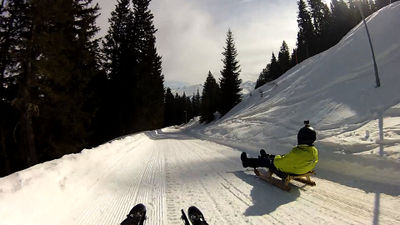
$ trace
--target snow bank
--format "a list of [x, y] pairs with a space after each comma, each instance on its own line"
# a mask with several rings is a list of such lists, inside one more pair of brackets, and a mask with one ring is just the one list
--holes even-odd
[[[122, 140], [116, 140], [102, 145], [94, 149], [85, 149], [81, 153], [65, 155], [62, 158], [39, 164], [29, 168], [2, 178], [0, 178], [0, 216], [1, 220], [0, 224], [43, 224], [72, 224], [74, 212], [74, 210], [82, 212], [89, 209], [83, 209], [76, 206], [81, 197], [89, 195], [100, 180], [107, 176], [114, 167], [119, 166], [118, 162], [125, 156], [127, 152], [142, 144], [144, 135], [143, 133], [138, 135], [126, 137]], [[106, 184], [100, 188], [109, 188]], [[28, 216], [21, 216], [21, 211]]]

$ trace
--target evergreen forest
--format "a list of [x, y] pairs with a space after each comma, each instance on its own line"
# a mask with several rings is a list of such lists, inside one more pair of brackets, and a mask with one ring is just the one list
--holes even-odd
[[[191, 97], [171, 93], [171, 89], [164, 86], [164, 75], [162, 69], [162, 58], [157, 52], [155, 35], [157, 31], [153, 22], [154, 17], [149, 7], [151, 0], [116, 0], [116, 5], [110, 16], [107, 33], [103, 38], [96, 38], [100, 28], [95, 24], [101, 8], [91, 0], [1, 0], [0, 13], [0, 177], [42, 162], [58, 158], [66, 154], [76, 153], [128, 134], [186, 123], [193, 118], [200, 115], [200, 122], [208, 123], [226, 114], [242, 99], [240, 85], [240, 65], [237, 59], [238, 53], [235, 46], [233, 33], [229, 28], [222, 52], [223, 67], [218, 80], [209, 71], [201, 93], [197, 92]], [[356, 4], [361, 4], [361, 11], [367, 16], [389, 3], [389, 0], [333, 1], [329, 7], [320, 0], [299, 0], [297, 46], [291, 53], [284, 40], [277, 56], [273, 53], [270, 61], [257, 80], [257, 87], [274, 80], [296, 64], [335, 45], [352, 27], [361, 21], [361, 14]]]
[[278, 53], [278, 57], [272, 52], [271, 59], [260, 73], [255, 88], [259, 87], [278, 78], [295, 65], [315, 55], [324, 51], [337, 44], [342, 38], [346, 34], [356, 25], [362, 20], [362, 16], [367, 17], [376, 11], [396, 0], [346, 0], [332, 0], [329, 6], [321, 0], [298, 0], [298, 14], [297, 19], [298, 27], [297, 42], [295, 47], [291, 53], [285, 41], [283, 41]]

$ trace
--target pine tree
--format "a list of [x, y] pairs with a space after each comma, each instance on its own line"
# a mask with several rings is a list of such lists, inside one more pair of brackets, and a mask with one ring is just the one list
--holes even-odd
[[372, 0], [369, 0], [370, 10], [371, 10], [371, 14], [375, 12], [376, 10], [377, 12], [377, 7], [376, 3]]
[[[38, 140], [49, 140], [43, 143], [46, 157], [51, 158], [59, 157], [64, 154], [79, 151], [87, 144], [87, 140], [90, 131], [88, 130], [94, 109], [87, 108], [91, 92], [89, 88], [89, 84], [97, 73], [97, 40], [92, 40], [98, 29], [94, 24], [97, 16], [98, 6], [91, 6], [91, 0], [60, 0], [55, 2], [39, 1], [34, 1], [32, 40], [38, 46], [40, 57], [33, 65], [35, 69], [33, 76], [37, 77], [40, 90], [39, 96], [43, 96], [40, 100], [40, 121], [42, 125], [38, 131]], [[49, 130], [56, 131], [49, 134]]]
[[[14, 94], [2, 99], [12, 103], [14, 116], [18, 121], [10, 125], [14, 128], [13, 135], [17, 143], [11, 146], [8, 141], [2, 142], [2, 146], [6, 145], [13, 153], [10, 158], [11, 169], [15, 171], [45, 160], [53, 159], [67, 153], [79, 151], [87, 145], [89, 136], [91, 132], [91, 120], [97, 108], [94, 104], [94, 93], [96, 89], [90, 85], [99, 73], [98, 62], [98, 42], [94, 37], [98, 29], [95, 25], [99, 5], [92, 6], [92, 0], [64, 0], [50, 1], [33, 0], [27, 1], [2, 1], [2, 10], [8, 7], [7, 20], [1, 20], [0, 32], [5, 31], [3, 25], [12, 24], [13, 31], [6, 31], [13, 35], [4, 39], [2, 34], [0, 51], [8, 52], [8, 58], [0, 62], [1, 77], [7, 77], [16, 88]], [[9, 90], [11, 86], [6, 85]]]
[[298, 17], [298, 23], [299, 31], [297, 37], [297, 51], [298, 61], [300, 62], [315, 54], [316, 53], [315, 44], [315, 33], [313, 25], [311, 20], [311, 16], [304, 1], [305, 0], [299, 0], [298, 5], [299, 10]]
[[[15, 147], [17, 152], [21, 154], [21, 158], [18, 158], [19, 164], [23, 167], [34, 165], [38, 162], [37, 144], [35, 140], [35, 133], [33, 124], [34, 120], [38, 115], [38, 109], [39, 100], [36, 92], [37, 82], [35, 75], [35, 58], [39, 55], [34, 53], [33, 37], [32, 30], [33, 24], [32, 7], [33, 3], [25, 4], [26, 8], [25, 10], [20, 7], [15, 8], [17, 13], [24, 18], [20, 20], [22, 23], [19, 31], [22, 36], [22, 40], [18, 44], [19, 51], [10, 54], [13, 58], [10, 69], [12, 71], [13, 75], [17, 77], [17, 92], [12, 101], [12, 104], [18, 112], [18, 120], [14, 127], [15, 138], [18, 143]], [[22, 6], [19, 4], [15, 4], [15, 6]], [[18, 66], [14, 66], [16, 62]]]
[[[30, 5], [24, 1], [2, 1], [0, 7], [0, 96], [0, 110], [1, 114], [0, 121], [0, 176], [6, 175], [16, 170], [24, 168], [27, 157], [23, 152], [18, 151], [17, 146], [22, 142], [14, 143], [16, 133], [14, 132], [19, 118], [21, 119], [20, 112], [16, 110], [13, 100], [17, 97], [17, 92], [18, 84], [21, 79], [21, 60], [25, 50], [24, 45], [28, 32], [30, 22], [29, 15]], [[25, 147], [25, 151], [34, 149]], [[35, 154], [35, 151], [29, 151]]]
[[220, 96], [220, 88], [215, 79], [210, 71], [209, 72], [207, 78], [203, 86], [203, 90], [201, 98], [200, 122], [204, 122], [208, 123], [214, 120], [214, 113], [217, 112], [219, 106], [220, 100], [219, 102]]
[[109, 118], [105, 125], [112, 133], [111, 137], [115, 137], [129, 133], [131, 127], [134, 122], [134, 118], [132, 115], [136, 109], [136, 103], [135, 101], [137, 93], [135, 88], [137, 84], [136, 70], [137, 58], [133, 33], [133, 26], [134, 16], [130, 4], [130, 0], [118, 0], [115, 9], [111, 14], [109, 21], [110, 24], [108, 32], [103, 43], [103, 49], [104, 61], [103, 66], [110, 80], [109, 89], [109, 94], [107, 102], [104, 107], [111, 110], [104, 109], [104, 115]]
[[279, 64], [274, 53], [272, 53], [271, 62], [270, 62], [268, 70], [269, 70], [268, 76], [267, 78], [267, 82], [277, 79], [281, 74], [281, 69]]
[[339, 42], [342, 37], [349, 31], [354, 27], [357, 22], [354, 19], [354, 17], [351, 12], [350, 9], [344, 1], [342, 0], [336, 1], [338, 0], [332, 0], [331, 4], [332, 16], [332, 24], [331, 28], [332, 38], [331, 45], [334, 45]]
[[77, 63], [76, 69], [80, 70], [83, 86], [80, 95], [85, 95], [82, 97], [82, 111], [86, 113], [89, 119], [84, 123], [88, 134], [86, 141], [89, 147], [96, 146], [107, 140], [104, 134], [105, 132], [102, 126], [104, 121], [99, 120], [100, 116], [98, 113], [102, 108], [105, 97], [107, 78], [105, 72], [101, 70], [100, 63], [100, 56], [99, 39], [94, 38], [100, 28], [96, 26], [96, 20], [100, 9], [98, 4], [93, 4], [93, 0], [80, 0], [74, 2], [74, 31], [76, 34], [76, 44], [74, 45], [76, 53], [79, 56], [74, 58]]
[[197, 91], [195, 95], [193, 95], [192, 100], [193, 117], [199, 116], [200, 114], [201, 101], [201, 97], [198, 88]]
[[[361, 15], [358, 6], [355, 4], [359, 4], [359, 1], [357, 0], [349, 0], [348, 3], [348, 7], [351, 15], [352, 21], [351, 20], [351, 25], [355, 26], [360, 20], [361, 22]], [[331, 4], [331, 7], [333, 7], [333, 4]]]
[[308, 5], [310, 6], [311, 10], [311, 15], [313, 23], [315, 30], [315, 32], [317, 35], [321, 33], [322, 29], [322, 25], [324, 18], [323, 10], [324, 6], [324, 5], [321, 0], [308, 0]]
[[184, 118], [185, 123], [189, 122], [192, 117], [193, 119], [193, 112], [192, 101], [190, 97], [188, 96], [186, 96], [183, 98], [184, 102]]
[[[379, 9], [391, 3], [390, 2], [390, 0], [375, 0], [377, 10], [378, 9]], [[391, 1], [391, 2], [395, 2], [396, 1]]]
[[175, 105], [175, 100], [170, 88], [167, 88], [165, 96], [165, 102], [164, 121], [164, 126], [168, 126], [175, 125], [175, 123], [174, 123], [176, 119], [174, 118], [176, 114], [174, 109]]
[[269, 63], [266, 68], [263, 69], [261, 73], [260, 73], [258, 78], [256, 82], [255, 89], [256, 89], [261, 86], [265, 84], [267, 81], [267, 79], [269, 71], [266, 69], [271, 66], [270, 65]]
[[153, 24], [153, 16], [149, 8], [150, 0], [133, 0], [134, 24], [133, 29], [133, 33], [135, 49], [135, 53], [137, 56], [137, 66], [136, 70], [137, 82], [136, 91], [139, 93], [137, 99], [138, 109], [135, 114], [135, 129], [143, 130], [160, 128], [163, 124], [163, 120], [164, 110], [163, 106], [164, 96], [164, 78], [162, 74], [161, 59], [157, 52], [155, 44], [156, 40], [155, 36], [156, 30]]
[[241, 101], [241, 96], [240, 92], [241, 90], [240, 86], [241, 82], [241, 79], [239, 79], [240, 69], [239, 63], [236, 58], [238, 54], [234, 44], [233, 36], [230, 28], [227, 33], [226, 46], [223, 53], [224, 57], [223, 61], [224, 65], [223, 69], [221, 72], [222, 76], [220, 80], [221, 96], [221, 100], [220, 111], [223, 116], [237, 104]]
[[1, 84], [0, 89], [0, 100], [5, 100], [9, 102], [15, 94], [15, 84], [18, 77], [18, 71], [20, 68], [20, 64], [18, 60], [23, 52], [23, 42], [26, 38], [29, 24], [29, 4], [24, 1], [2, 1], [0, 11], [0, 56], [1, 54], [0, 63], [0, 80]]
[[278, 62], [280, 69], [280, 75], [281, 75], [286, 72], [286, 71], [290, 69], [290, 56], [289, 49], [285, 41], [284, 40], [281, 46], [280, 50], [278, 54]]
[[311, 16], [313, 21], [315, 41], [316, 41], [316, 49], [317, 53], [321, 52], [329, 48], [329, 31], [331, 24], [331, 13], [327, 5], [320, 0], [308, 0], [308, 3], [311, 9]]
[[290, 68], [291, 68], [298, 64], [297, 51], [297, 49], [293, 49], [290, 57]]
[[[67, 153], [79, 151], [87, 142], [91, 117], [93, 110], [89, 110], [87, 100], [90, 95], [88, 85], [97, 71], [97, 41], [91, 40], [97, 30], [94, 24], [98, 7], [90, 6], [91, 1], [77, 0], [61, 0], [54, 2], [32, 0], [26, 9], [30, 13], [26, 14], [26, 26], [24, 26], [24, 37], [16, 59], [19, 66], [14, 68], [14, 72], [18, 75], [18, 93], [12, 102], [20, 113], [19, 121], [16, 126], [18, 148], [26, 152], [26, 166], [32, 165], [40, 161], [53, 159]], [[36, 150], [39, 145], [40, 150]]]

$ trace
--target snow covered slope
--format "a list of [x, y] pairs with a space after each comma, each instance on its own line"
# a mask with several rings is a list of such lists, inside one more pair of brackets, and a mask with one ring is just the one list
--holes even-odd
[[[27, 224], [119, 224], [134, 205], [141, 202], [148, 206], [147, 224], [183, 224], [180, 218], [180, 209], [195, 205], [201, 209], [210, 224], [400, 224], [400, 135], [400, 29], [400, 2], [396, 2], [372, 15], [368, 20], [380, 71], [382, 87], [375, 89], [372, 63], [364, 28], [357, 26], [336, 46], [296, 66], [273, 84], [267, 84], [261, 87], [221, 119], [208, 125], [201, 125], [195, 120], [183, 127], [173, 127], [136, 134], [118, 139], [78, 154], [73, 154], [20, 171], [0, 179], [0, 225]], [[315, 188], [293, 182], [291, 192], [285, 192], [256, 178], [251, 171], [242, 168], [238, 157], [243, 150], [255, 156], [261, 147], [272, 153], [285, 153], [296, 143], [295, 136], [304, 119], [309, 119], [317, 130], [319, 140], [316, 144], [321, 156], [316, 169]]]
[[[255, 94], [240, 104], [224, 117], [222, 121], [218, 121], [205, 129], [206, 133], [219, 134], [223, 138], [245, 140], [260, 145], [267, 143], [275, 143], [279, 145], [287, 143], [296, 144], [295, 136], [304, 119], [309, 120], [318, 131], [318, 136], [321, 144], [335, 146], [345, 153], [378, 153], [379, 144], [383, 143], [385, 148], [383, 154], [388, 157], [400, 159], [400, 151], [396, 151], [394, 145], [399, 150], [400, 134], [400, 31], [400, 5], [396, 3], [370, 16], [367, 20], [375, 51], [382, 87], [376, 88], [371, 54], [364, 26], [360, 24], [352, 30], [334, 47], [301, 63], [290, 70], [275, 82], [268, 83], [256, 90]], [[225, 132], [228, 123], [233, 132]], [[377, 124], [380, 119], [383, 124], [380, 128]], [[383, 138], [379, 137], [379, 132], [383, 133]]]

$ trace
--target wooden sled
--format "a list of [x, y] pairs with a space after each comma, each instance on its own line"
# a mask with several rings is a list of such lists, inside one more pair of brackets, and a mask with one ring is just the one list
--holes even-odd
[[[255, 168], [254, 167], [254, 171], [257, 176], [263, 180], [264, 180], [286, 191], [290, 191], [291, 187], [290, 188], [289, 184], [292, 179], [305, 184], [307, 185], [314, 186], [317, 184], [315, 182], [311, 181], [310, 177], [311, 175], [315, 175], [315, 171], [311, 171], [305, 174], [298, 175], [294, 174], [287, 174], [280, 172], [276, 172], [269, 170], [265, 173], [260, 171]], [[274, 172], [280, 179], [273, 177]]]

